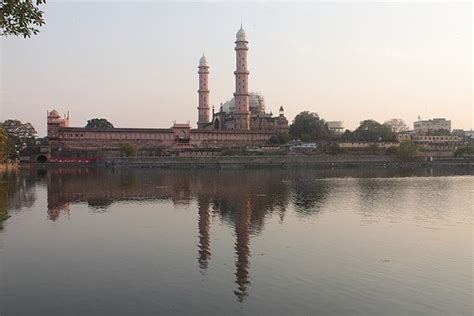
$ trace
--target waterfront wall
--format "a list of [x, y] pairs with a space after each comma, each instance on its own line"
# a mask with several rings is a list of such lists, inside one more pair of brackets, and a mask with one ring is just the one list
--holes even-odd
[[408, 162], [402, 162], [396, 157], [373, 155], [342, 155], [338, 156], [322, 155], [315, 156], [305, 155], [290, 155], [280, 156], [224, 156], [202, 157], [133, 157], [111, 158], [102, 160], [99, 164], [104, 166], [131, 167], [183, 168], [215, 168], [219, 169], [248, 168], [260, 168], [271, 167], [286, 168], [309, 167], [323, 168], [354, 167], [387, 168], [394, 168], [425, 165], [434, 166], [442, 165], [444, 166], [453, 165], [457, 166], [461, 165], [474, 166], [474, 160], [458, 159], [443, 159], [427, 161], [423, 158]]

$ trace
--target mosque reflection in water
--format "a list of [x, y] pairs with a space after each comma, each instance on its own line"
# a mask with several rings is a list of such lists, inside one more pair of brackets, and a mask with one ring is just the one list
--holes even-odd
[[222, 222], [235, 230], [235, 280], [237, 287], [234, 292], [240, 303], [248, 296], [248, 287], [250, 283], [250, 260], [251, 256], [250, 245], [251, 236], [260, 234], [263, 229], [265, 217], [275, 213], [283, 223], [286, 209], [289, 203], [301, 206], [301, 214], [307, 215], [308, 209], [312, 209], [324, 200], [329, 190], [323, 183], [313, 181], [303, 173], [266, 171], [157, 171], [141, 170], [129, 171], [125, 170], [115, 171], [96, 169], [58, 169], [49, 171], [45, 174], [48, 192], [48, 218], [52, 221], [58, 221], [62, 216], [70, 217], [70, 203], [86, 203], [93, 212], [105, 212], [115, 201], [140, 201], [167, 200], [176, 205], [188, 205], [195, 201], [197, 205], [198, 217], [198, 262], [200, 269], [206, 270], [212, 258], [211, 231], [212, 216], [218, 216]]
[[[336, 170], [317, 171], [293, 170], [226, 170], [216, 171], [120, 170], [90, 169], [84, 168], [68, 168], [34, 172], [25, 175], [17, 174], [10, 175], [9, 183], [14, 183], [6, 203], [11, 214], [22, 207], [21, 203], [32, 204], [35, 199], [35, 187], [47, 187], [47, 215], [49, 220], [54, 221], [73, 216], [70, 212], [70, 205], [76, 203], [87, 203], [91, 212], [107, 212], [114, 202], [129, 201], [170, 201], [176, 206], [187, 206], [196, 203], [198, 216], [198, 242], [197, 257], [199, 268], [205, 271], [212, 262], [211, 225], [213, 216], [219, 218], [222, 223], [235, 230], [235, 279], [236, 287], [234, 291], [238, 301], [242, 302], [248, 295], [250, 280], [251, 236], [259, 235], [263, 230], [266, 219], [276, 215], [283, 224], [287, 208], [301, 217], [313, 216], [319, 213], [330, 196], [331, 183], [321, 178], [348, 176], [356, 178], [400, 175], [398, 171]], [[364, 181], [357, 181], [362, 193], [371, 190]], [[390, 187], [379, 189], [391, 191]], [[421, 171], [420, 175], [425, 175], [426, 171]]]

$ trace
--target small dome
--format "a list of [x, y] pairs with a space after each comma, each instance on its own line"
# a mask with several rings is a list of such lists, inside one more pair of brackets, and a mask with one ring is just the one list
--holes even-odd
[[60, 118], [60, 115], [58, 111], [54, 110], [53, 110], [49, 113], [49, 117], [56, 118]]
[[241, 27], [237, 33], [236, 36], [236, 40], [237, 42], [242, 41], [247, 41], [247, 37], [246, 33], [243, 28], [241, 24]]
[[199, 67], [207, 67], [209, 66], [206, 58], [204, 54], [203, 55], [200, 59], [199, 62]]

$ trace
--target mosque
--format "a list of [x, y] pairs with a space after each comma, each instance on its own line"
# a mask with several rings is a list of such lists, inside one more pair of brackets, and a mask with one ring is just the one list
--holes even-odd
[[283, 130], [288, 130], [288, 121], [285, 117], [283, 107], [280, 107], [278, 116], [266, 112], [264, 99], [262, 95], [254, 93], [249, 93], [248, 82], [249, 72], [247, 68], [248, 39], [245, 30], [241, 27], [236, 34], [235, 49], [236, 53], [235, 88], [232, 99], [219, 106], [219, 110], [215, 112], [215, 107], [210, 108], [209, 69], [209, 63], [204, 55], [199, 59], [198, 73], [199, 77], [198, 98], [198, 115], [197, 128], [191, 128], [189, 122], [184, 124], [176, 123], [170, 128], [98, 128], [70, 127], [69, 113], [63, 117], [55, 109], [47, 114], [47, 133], [49, 146], [47, 155], [43, 154], [37, 159], [43, 161], [56, 157], [111, 157], [120, 155], [122, 147], [126, 144], [137, 146], [138, 155], [145, 156], [159, 156], [171, 149], [209, 154], [206, 148], [242, 147], [249, 145], [262, 145], [268, 143], [271, 137]]
[[249, 72], [247, 68], [247, 61], [248, 41], [246, 33], [242, 26], [236, 35], [235, 49], [236, 53], [235, 89], [233, 98], [220, 106], [219, 112], [215, 113], [213, 108], [212, 117], [212, 123], [210, 122], [209, 89], [208, 83], [209, 71], [209, 64], [204, 54], [199, 61], [199, 85], [198, 128], [204, 129], [227, 130], [267, 130], [284, 128], [288, 128], [288, 122], [284, 115], [284, 110], [282, 105], [279, 110], [279, 116], [273, 117], [272, 113], [266, 113], [264, 99], [260, 94], [254, 93], [249, 93], [248, 84], [248, 80]]

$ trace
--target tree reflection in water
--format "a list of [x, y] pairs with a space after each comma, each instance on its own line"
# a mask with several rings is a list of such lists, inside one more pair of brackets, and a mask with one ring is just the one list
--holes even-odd
[[0, 230], [2, 227], [2, 220], [6, 220], [11, 214], [31, 207], [36, 202], [36, 194], [35, 185], [40, 178], [36, 172], [27, 170], [28, 171], [23, 171], [15, 169], [0, 172]]

